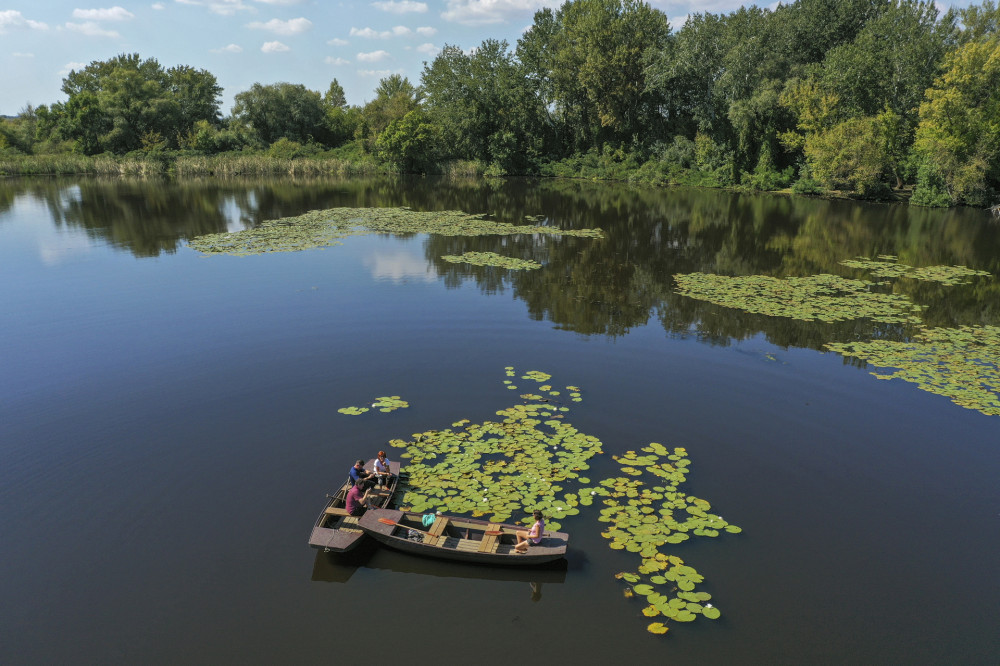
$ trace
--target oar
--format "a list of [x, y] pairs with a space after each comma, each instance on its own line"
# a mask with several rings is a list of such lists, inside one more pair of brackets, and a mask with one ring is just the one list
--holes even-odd
[[413, 530], [424, 534], [429, 536], [433, 536], [428, 532], [424, 530], [413, 527], [391, 520], [387, 518], [379, 518], [378, 521], [384, 524], [398, 526], [407, 529]]

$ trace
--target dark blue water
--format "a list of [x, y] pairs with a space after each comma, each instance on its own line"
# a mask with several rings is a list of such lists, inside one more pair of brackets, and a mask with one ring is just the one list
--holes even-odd
[[[409, 663], [507, 662], [516, 646], [532, 650], [523, 663], [594, 663], [604, 659], [683, 663], [821, 663], [996, 664], [1000, 658], [1000, 483], [1000, 421], [898, 381], [879, 381], [821, 345], [873, 333], [863, 325], [817, 325], [739, 313], [674, 294], [673, 273], [804, 275], [836, 271], [840, 259], [888, 252], [913, 265], [959, 264], [992, 272], [992, 277], [959, 287], [914, 286], [932, 325], [1000, 324], [1000, 228], [984, 213], [681, 190], [642, 190], [583, 183], [511, 183], [499, 186], [422, 181], [131, 182], [11, 181], [0, 184], [0, 641], [3, 663], [346, 663], [387, 635]], [[744, 533], [686, 542], [675, 551], [701, 572], [723, 619], [673, 625], [667, 637], [650, 636], [639, 600], [626, 600], [613, 573], [636, 568], [631, 554], [608, 550], [594, 510], [562, 522], [573, 547], [563, 569], [516, 572], [417, 560], [370, 547], [338, 560], [305, 544], [315, 516], [354, 458], [370, 456], [390, 439], [447, 426], [460, 418], [484, 421], [517, 399], [502, 385], [506, 365], [552, 373], [554, 384], [581, 386], [586, 399], [570, 416], [580, 431], [600, 437], [608, 454], [593, 462], [592, 479], [615, 472], [610, 456], [654, 441], [688, 448], [692, 464], [687, 488]], [[517, 222], [537, 214], [562, 227], [603, 227], [604, 241], [364, 236], [329, 249], [248, 257], [202, 256], [184, 246], [188, 237], [340, 205], [459, 209]], [[545, 268], [519, 274], [443, 263], [439, 256], [468, 250], [542, 257]], [[335, 411], [383, 395], [401, 395], [411, 408], [350, 418]]]

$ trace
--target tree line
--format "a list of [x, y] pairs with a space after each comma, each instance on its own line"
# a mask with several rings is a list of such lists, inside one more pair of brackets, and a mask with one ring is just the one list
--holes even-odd
[[802, 0], [770, 10], [749, 6], [727, 14], [695, 13], [675, 32], [663, 13], [638, 0], [569, 0], [557, 9], [541, 9], [515, 46], [491, 38], [469, 51], [449, 44], [424, 68], [418, 84], [396, 74], [380, 81], [370, 102], [349, 106], [336, 79], [324, 93], [294, 83], [257, 84], [237, 94], [229, 117], [220, 113], [221, 88], [212, 73], [182, 65], [165, 69], [157, 61], [126, 53], [70, 73], [63, 81], [64, 102], [31, 108], [0, 124], [0, 152], [34, 154], [73, 152], [87, 154], [258, 151], [284, 157], [335, 154], [377, 159], [388, 167], [409, 172], [434, 172], [455, 161], [478, 163], [486, 175], [567, 175], [767, 190], [786, 188], [809, 194], [837, 189], [874, 199], [912, 188], [912, 202], [927, 205], [992, 205], [1000, 187], [1000, 11], [994, 1], [942, 13], [926, 0]]

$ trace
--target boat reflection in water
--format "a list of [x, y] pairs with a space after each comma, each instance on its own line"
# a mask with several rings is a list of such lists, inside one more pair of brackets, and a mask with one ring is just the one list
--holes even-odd
[[311, 579], [316, 582], [346, 583], [358, 569], [363, 568], [438, 577], [529, 583], [531, 601], [541, 600], [543, 584], [561, 584], [565, 582], [568, 566], [566, 559], [531, 567], [515, 567], [487, 566], [429, 558], [417, 557], [379, 546], [373, 542], [367, 542], [354, 551], [342, 554], [328, 553], [317, 550]]

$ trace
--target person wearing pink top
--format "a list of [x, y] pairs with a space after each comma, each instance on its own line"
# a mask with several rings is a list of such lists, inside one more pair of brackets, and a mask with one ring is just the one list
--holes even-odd
[[527, 552], [530, 545], [538, 545], [542, 542], [542, 538], [544, 533], [544, 519], [541, 510], [534, 510], [533, 516], [536, 521], [529, 530], [517, 530], [516, 534], [518, 541], [515, 547], [515, 551], [522, 554]]

